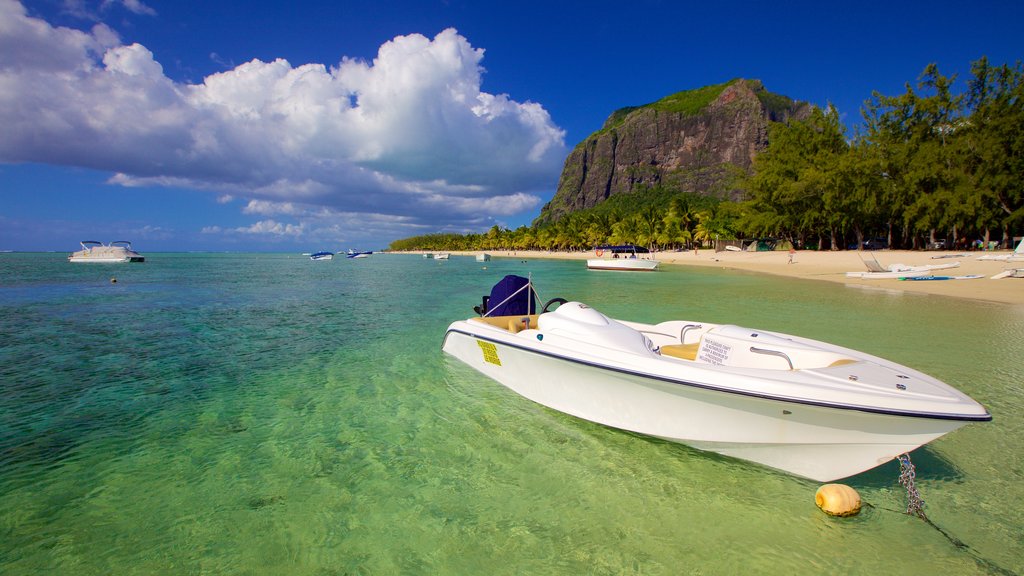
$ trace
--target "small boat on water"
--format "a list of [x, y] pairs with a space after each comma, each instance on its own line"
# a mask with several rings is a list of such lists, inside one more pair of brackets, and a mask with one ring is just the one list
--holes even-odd
[[491, 258], [490, 254], [484, 253], [480, 254], [477, 254], [475, 258], [477, 262], [487, 262], [491, 260]]
[[583, 303], [556, 298], [537, 309], [533, 285], [526, 277], [506, 276], [475, 309], [481, 316], [452, 322], [444, 335], [443, 351], [525, 397], [553, 409], [600, 424], [678, 442], [700, 449], [751, 461], [818, 481], [830, 481], [867, 471], [972, 422], [992, 420], [986, 409], [961, 391], [919, 371], [863, 352], [797, 336], [741, 327], [688, 320], [670, 320], [654, 324], [612, 319]]
[[144, 257], [133, 249], [130, 241], [116, 241], [105, 245], [98, 241], [80, 241], [82, 249], [73, 253], [68, 256], [68, 261], [75, 263], [112, 263], [135, 262], [144, 262]]
[[356, 251], [352, 249], [349, 249], [346, 254], [346, 257], [350, 259], [366, 258], [374, 252], [370, 251]]
[[[595, 248], [596, 258], [587, 260], [587, 269], [594, 270], [637, 271], [652, 271], [657, 269], [659, 262], [651, 258], [640, 258], [637, 254], [648, 254], [648, 250], [642, 247], [637, 247], [633, 245], [624, 245], [614, 246], [606, 245]], [[611, 257], [604, 257], [607, 253]]]
[[332, 252], [326, 251], [321, 251], [310, 254], [310, 259], [314, 261], [327, 260], [332, 260], [334, 255]]
[[438, 253], [433, 255], [434, 260], [449, 260], [451, 254], [447, 253]]

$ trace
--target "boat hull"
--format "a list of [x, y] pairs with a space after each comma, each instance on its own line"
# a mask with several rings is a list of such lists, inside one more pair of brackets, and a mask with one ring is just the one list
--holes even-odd
[[599, 258], [597, 259], [587, 259], [587, 269], [596, 270], [627, 271], [655, 271], [660, 263], [656, 260], [636, 259], [632, 258], [610, 259]]
[[97, 263], [102, 264], [136, 262], [144, 262], [144, 257], [130, 257], [126, 256], [122, 257], [100, 257], [78, 256], [70, 256], [67, 261], [74, 263]]
[[534, 344], [528, 339], [476, 328], [473, 322], [453, 322], [446, 335], [442, 350], [530, 400], [559, 411], [603, 425], [670, 440], [700, 449], [746, 460], [819, 481], [832, 481], [871, 469], [967, 424], [971, 419], [914, 416], [843, 407], [729, 391], [706, 382], [642, 373], [625, 364], [559, 355]]

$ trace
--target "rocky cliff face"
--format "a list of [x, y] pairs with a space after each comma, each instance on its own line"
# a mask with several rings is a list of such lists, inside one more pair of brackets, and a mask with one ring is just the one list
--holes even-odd
[[577, 146], [568, 156], [554, 197], [542, 210], [536, 223], [553, 222], [569, 212], [592, 207], [613, 195], [629, 193], [658, 186], [706, 195], [710, 194], [737, 199], [739, 193], [733, 186], [736, 176], [749, 172], [754, 155], [767, 146], [767, 130], [769, 123], [804, 117], [810, 110], [809, 105], [767, 92], [759, 81], [735, 80], [729, 83], [676, 94], [649, 105], [615, 111], [602, 128]]

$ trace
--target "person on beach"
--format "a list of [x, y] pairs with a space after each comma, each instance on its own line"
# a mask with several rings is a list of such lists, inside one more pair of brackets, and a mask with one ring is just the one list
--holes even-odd
[[792, 246], [789, 250], [788, 255], [788, 264], [794, 264], [795, 250]]

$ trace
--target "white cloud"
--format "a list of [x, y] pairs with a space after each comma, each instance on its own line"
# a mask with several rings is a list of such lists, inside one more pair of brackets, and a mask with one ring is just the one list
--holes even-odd
[[134, 14], [156, 16], [156, 11], [139, 0], [103, 0], [102, 8], [106, 9], [114, 5], [121, 5]]
[[290, 202], [273, 202], [262, 200], [251, 200], [243, 210], [243, 214], [276, 215], [294, 215], [306, 212]]
[[[451, 28], [430, 39], [418, 34], [399, 36], [381, 46], [373, 62], [342, 58], [337, 66], [253, 60], [228, 71], [206, 77], [201, 84], [179, 84], [166, 77], [151, 51], [137, 43], [123, 45], [114, 32], [100, 23], [89, 32], [57, 27], [27, 15], [20, 2], [0, 0], [0, 145], [0, 161], [79, 166], [113, 172], [109, 182], [126, 186], [163, 186], [196, 188], [247, 200], [246, 213], [268, 215], [287, 206], [402, 217], [421, 225], [441, 227], [519, 213], [539, 206], [541, 195], [554, 190], [565, 152], [564, 135], [541, 105], [481, 91], [483, 53]], [[142, 2], [123, 0], [119, 3], [137, 13], [150, 13]], [[311, 230], [299, 224], [285, 235]], [[264, 233], [265, 220], [254, 225], [255, 233]]]
[[272, 219], [257, 222], [247, 227], [240, 227], [233, 230], [236, 232], [246, 234], [282, 236], [299, 236], [303, 233], [304, 226], [278, 222]]

